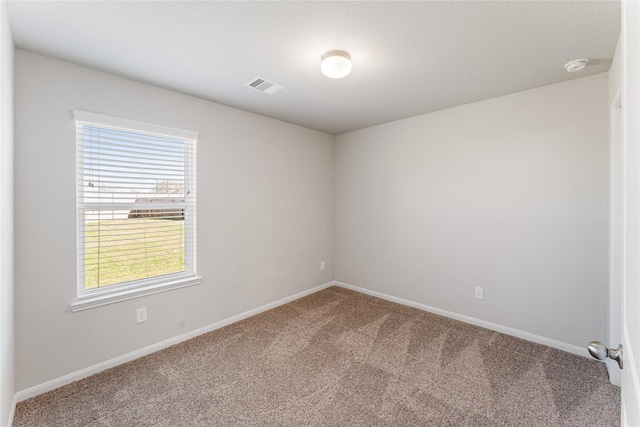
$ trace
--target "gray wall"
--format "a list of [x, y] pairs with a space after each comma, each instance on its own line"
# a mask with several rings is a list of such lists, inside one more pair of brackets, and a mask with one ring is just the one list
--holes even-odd
[[[336, 137], [334, 168], [335, 198], [335, 280], [583, 348], [591, 339], [607, 339], [608, 224], [608, 131], [607, 74], [600, 74], [343, 134]], [[474, 299], [474, 286], [484, 287], [485, 300]]]
[[[309, 289], [333, 280], [332, 203], [333, 136], [18, 50], [16, 54], [15, 155], [16, 253], [16, 384], [18, 391], [43, 383]], [[75, 129], [70, 110], [79, 109], [200, 132], [198, 151], [198, 269], [204, 280], [199, 285], [75, 313], [66, 310], [76, 293], [75, 207]], [[149, 322], [135, 325], [135, 308], [147, 306]], [[325, 272], [318, 269], [322, 259], [328, 263]]]
[[14, 308], [13, 249], [13, 101], [13, 75], [14, 49], [5, 2], [1, 2], [0, 7], [0, 426], [9, 425], [9, 420], [15, 388], [14, 373]]

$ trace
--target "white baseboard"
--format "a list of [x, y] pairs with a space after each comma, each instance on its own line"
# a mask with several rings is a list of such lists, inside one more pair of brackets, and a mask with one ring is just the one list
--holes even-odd
[[168, 339], [66, 375], [32, 387], [16, 392], [14, 396], [10, 417], [12, 422], [15, 409], [17, 403], [90, 376], [116, 366], [120, 365], [190, 339], [255, 315], [287, 303], [319, 291], [333, 285], [356, 291], [390, 301], [468, 323], [558, 349], [581, 356], [589, 357], [587, 350], [583, 348], [501, 325], [462, 315], [364, 288], [337, 281], [332, 281], [276, 301], [230, 317], [201, 328]]
[[[139, 358], [220, 328], [306, 296], [319, 291], [333, 285], [334, 281], [323, 284], [276, 301], [230, 317], [214, 323], [168, 339], [140, 349], [80, 370], [35, 386], [16, 392], [14, 396], [13, 409], [16, 403], [55, 389], [90, 376], [105, 370]], [[10, 419], [13, 420], [13, 412]]]
[[7, 427], [12, 427], [13, 423], [16, 406], [18, 402], [17, 398], [17, 394], [14, 394], [13, 397], [10, 411], [8, 420], [8, 424]]
[[530, 333], [505, 326], [444, 310], [433, 307], [423, 304], [360, 287], [346, 283], [334, 281], [334, 285], [359, 292], [404, 305], [408, 306], [471, 324], [519, 338], [561, 350], [584, 357], [590, 357], [587, 349]]

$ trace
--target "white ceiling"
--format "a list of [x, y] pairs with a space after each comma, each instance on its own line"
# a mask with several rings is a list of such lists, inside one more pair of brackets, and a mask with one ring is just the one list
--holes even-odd
[[[16, 47], [311, 128], [335, 134], [606, 71], [608, 71], [620, 31], [620, 2], [612, 1], [395, 2], [193, 2], [189, 1], [69, 2], [10, 1], [7, 5]], [[321, 55], [332, 48], [350, 51], [354, 71], [344, 79], [336, 80], [323, 76], [319, 69]], [[288, 88], [271, 96], [248, 89], [242, 85], [257, 76], [283, 84]], [[592, 59], [585, 71], [569, 74], [562, 67], [567, 61], [585, 57]]]

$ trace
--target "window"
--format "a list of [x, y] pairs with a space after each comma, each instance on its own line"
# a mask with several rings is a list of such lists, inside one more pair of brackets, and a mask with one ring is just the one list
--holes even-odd
[[77, 244], [78, 300], [70, 305], [73, 312], [143, 295], [195, 284], [200, 280], [196, 273], [196, 141], [199, 135], [194, 132], [137, 122], [75, 110], [77, 151]]

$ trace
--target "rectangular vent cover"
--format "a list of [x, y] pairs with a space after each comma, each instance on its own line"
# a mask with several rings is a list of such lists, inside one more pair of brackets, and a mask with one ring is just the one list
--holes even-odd
[[285, 86], [265, 79], [260, 77], [257, 77], [244, 84], [244, 86], [262, 93], [266, 94], [271, 95], [285, 88]]

